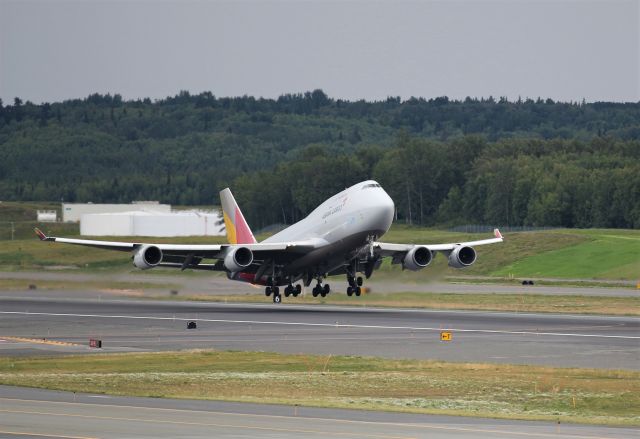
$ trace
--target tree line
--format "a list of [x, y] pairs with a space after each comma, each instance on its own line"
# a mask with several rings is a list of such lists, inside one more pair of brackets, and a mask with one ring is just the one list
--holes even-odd
[[36, 105], [16, 98], [12, 105], [0, 105], [0, 199], [112, 202], [152, 199], [175, 204], [206, 205], [217, 203], [219, 190], [230, 185], [253, 227], [258, 228], [274, 223], [291, 223], [302, 218], [328, 196], [356, 182], [370, 178], [378, 180], [396, 202], [398, 220], [413, 224], [489, 223], [503, 225], [546, 225], [576, 227], [640, 227], [640, 103], [562, 103], [545, 100], [467, 99], [459, 102], [445, 98], [400, 100], [396, 97], [377, 102], [332, 100], [320, 90], [300, 94], [284, 95], [277, 99], [258, 99], [251, 97], [219, 98], [209, 93], [193, 95], [186, 92], [161, 100], [124, 100], [118, 95], [92, 95], [84, 99]]

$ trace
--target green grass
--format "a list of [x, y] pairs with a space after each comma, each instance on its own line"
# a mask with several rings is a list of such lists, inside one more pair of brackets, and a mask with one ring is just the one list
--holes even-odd
[[[537, 278], [637, 280], [640, 272], [640, 230], [580, 230], [560, 229], [553, 231], [514, 233], [506, 234], [505, 243], [478, 247], [478, 260], [473, 266], [463, 270], [456, 270], [447, 266], [447, 259], [438, 254], [431, 266], [418, 272], [402, 271], [399, 266], [392, 266], [387, 258], [375, 277], [398, 279], [402, 281], [419, 282], [452, 276], [477, 276], [481, 275], [498, 277]], [[52, 243], [41, 243], [34, 237], [16, 241], [4, 241], [0, 247], [0, 270], [26, 270], [49, 266], [67, 266], [86, 269], [121, 269], [130, 268], [130, 254]], [[439, 230], [396, 225], [382, 239], [388, 242], [428, 244], [446, 242], [457, 242], [486, 238], [490, 234], [463, 234]], [[169, 238], [137, 237], [99, 237], [95, 239], [138, 242], [181, 243], [226, 243], [225, 237], [187, 237]], [[51, 232], [64, 235], [64, 229]], [[67, 225], [56, 225], [63, 228]]]
[[[577, 231], [574, 236], [580, 236], [587, 237], [586, 241], [532, 255], [514, 262], [491, 272], [492, 275], [501, 276], [512, 274], [518, 277], [590, 278], [597, 279], [637, 279], [640, 275], [640, 231], [592, 230], [590, 231]], [[548, 235], [553, 239], [559, 234], [553, 233]]]
[[74, 356], [50, 358], [30, 358], [0, 357], [0, 383], [71, 391], [140, 396], [225, 400], [400, 411], [505, 418], [534, 419], [600, 424], [640, 425], [640, 372], [635, 371], [559, 368], [536, 366], [452, 363], [435, 361], [397, 360], [362, 357], [297, 355], [248, 352], [189, 351], [184, 352], [146, 353]]

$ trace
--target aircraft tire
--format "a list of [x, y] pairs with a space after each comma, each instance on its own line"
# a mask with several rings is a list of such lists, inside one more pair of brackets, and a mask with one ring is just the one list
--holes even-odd
[[290, 286], [288, 286], [284, 288], [284, 293], [285, 297], [289, 297], [291, 294], [293, 288]]
[[302, 286], [299, 284], [297, 284], [294, 289], [294, 297], [297, 297], [302, 291]]
[[350, 286], [348, 286], [347, 290], [347, 294], [348, 296], [352, 296], [353, 294], [353, 288]]
[[267, 297], [271, 295], [272, 293], [272, 287], [268, 286], [265, 289], [265, 294]]
[[330, 286], [329, 284], [325, 284], [323, 289], [322, 292], [324, 293], [323, 296], [323, 297], [329, 294], [330, 292]]
[[363, 285], [363, 279], [360, 275], [358, 278], [357, 276], [357, 286], [360, 287]]
[[319, 293], [319, 289], [318, 287], [314, 287], [312, 291], [312, 293], [313, 297], [317, 297]]
[[362, 287], [357, 287], [355, 291], [355, 295], [358, 296], [360, 296], [362, 291], [361, 288]]

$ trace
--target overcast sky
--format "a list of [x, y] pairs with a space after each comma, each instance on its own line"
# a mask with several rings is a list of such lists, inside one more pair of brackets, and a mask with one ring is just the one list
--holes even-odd
[[376, 100], [390, 96], [453, 97], [480, 96], [540, 97], [566, 101], [640, 101], [640, 0], [564, 1], [523, 0], [413, 1], [98, 1], [60, 1], [0, 0], [0, 96], [5, 103], [12, 103], [15, 96], [38, 102], [84, 97], [92, 93], [119, 93], [126, 98], [161, 98], [185, 90], [195, 93], [208, 90], [218, 96], [251, 95], [269, 97], [321, 88], [333, 98]]

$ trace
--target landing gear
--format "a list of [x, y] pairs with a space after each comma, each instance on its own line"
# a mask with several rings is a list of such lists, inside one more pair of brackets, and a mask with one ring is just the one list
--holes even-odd
[[321, 283], [321, 281], [319, 278], [317, 284], [313, 289], [312, 292], [313, 297], [317, 297], [319, 295], [322, 297], [326, 297], [330, 292], [330, 285], [328, 284], [324, 284], [324, 287]]
[[295, 285], [289, 284], [286, 288], [285, 286], [284, 293], [285, 297], [290, 297], [288, 296], [293, 295], [293, 297], [297, 297], [301, 292], [302, 288], [300, 284]]
[[349, 285], [347, 289], [347, 296], [351, 296], [355, 294], [356, 296], [360, 296], [362, 292], [363, 278], [359, 276], [359, 277], [356, 278], [352, 276], [348, 276], [347, 280], [348, 280]]
[[269, 297], [272, 293], [272, 288], [271, 286], [267, 286], [265, 289], [265, 296]]

